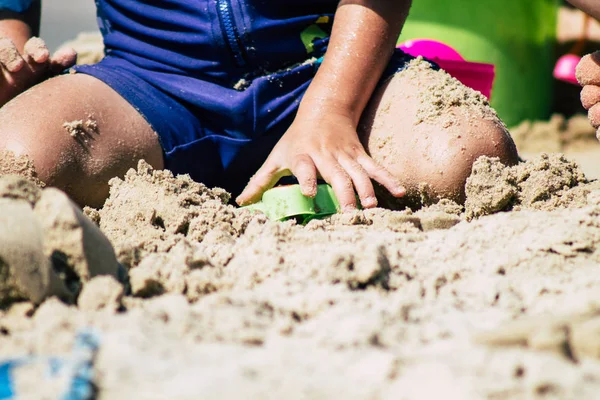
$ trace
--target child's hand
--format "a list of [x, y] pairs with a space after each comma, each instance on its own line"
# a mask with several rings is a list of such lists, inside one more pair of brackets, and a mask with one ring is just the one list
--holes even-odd
[[600, 127], [600, 51], [583, 57], [577, 68], [577, 78], [579, 82], [583, 87], [581, 94], [581, 98], [582, 104], [587, 111], [588, 109], [588, 117], [592, 125], [596, 128]]
[[596, 0], [568, 0], [572, 5], [578, 8], [589, 15], [598, 20], [600, 20], [600, 3]]
[[236, 200], [238, 204], [243, 205], [259, 201], [265, 191], [273, 187], [282, 176], [294, 175], [298, 180], [304, 196], [315, 197], [317, 189], [317, 177], [321, 177], [332, 186], [343, 210], [348, 211], [356, 208], [356, 191], [364, 208], [371, 208], [378, 205], [371, 179], [380, 183], [395, 196], [400, 197], [405, 194], [405, 190], [396, 178], [368, 156], [359, 140], [355, 126], [351, 118], [334, 112], [322, 112], [317, 115], [306, 116], [299, 113], [294, 122], [275, 147], [264, 164], [252, 178], [245, 189]]
[[281, 177], [292, 174], [298, 179], [303, 195], [316, 196], [318, 177], [322, 178], [332, 186], [343, 211], [356, 209], [356, 192], [363, 207], [368, 208], [377, 206], [377, 200], [371, 178], [381, 184], [394, 196], [401, 197], [406, 192], [396, 177], [377, 163], [367, 154], [358, 137], [357, 126], [363, 112], [380, 79], [391, 56], [410, 6], [411, 0], [340, 0], [337, 10], [328, 47], [323, 62], [302, 98], [296, 118], [288, 130], [279, 141], [265, 162], [236, 200], [240, 206], [260, 200], [264, 192], [274, 186]]
[[74, 65], [76, 61], [77, 55], [73, 49], [65, 49], [58, 52], [51, 57], [48, 49], [43, 40], [33, 37], [25, 44], [23, 52], [19, 52], [14, 43], [9, 38], [0, 38], [0, 107], [16, 96], [30, 87]]

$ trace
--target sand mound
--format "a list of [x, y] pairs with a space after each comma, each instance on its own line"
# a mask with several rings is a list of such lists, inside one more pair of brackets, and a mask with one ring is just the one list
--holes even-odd
[[[504, 168], [491, 159], [480, 159], [470, 180], [470, 197], [466, 209], [446, 200], [418, 212], [377, 210], [361, 211], [299, 226], [293, 222], [275, 223], [228, 205], [228, 194], [163, 171], [155, 171], [143, 162], [123, 179], [112, 179], [110, 197], [103, 209], [85, 211], [98, 224], [115, 247], [118, 260], [129, 269], [131, 295], [123, 296], [124, 287], [112, 277], [97, 277], [84, 284], [76, 308], [51, 298], [38, 308], [20, 302], [0, 313], [0, 346], [5, 356], [29, 354], [67, 355], [78, 330], [91, 326], [101, 333], [101, 346], [94, 366], [99, 398], [351, 398], [472, 398], [565, 398], [594, 399], [600, 389], [598, 318], [600, 314], [600, 189], [586, 183], [576, 166], [558, 155], [548, 155], [513, 168]], [[39, 207], [47, 191], [37, 192], [30, 188], [6, 199], [21, 222], [27, 217], [31, 250], [43, 265], [45, 235]], [[44, 369], [29, 369], [22, 375], [49, 393], [57, 392], [43, 377]], [[72, 208], [67, 210], [75, 224], [82, 222]], [[69, 270], [82, 274], [74, 257]], [[10, 299], [27, 297], [17, 288]], [[468, 223], [467, 216], [480, 218]]]
[[0, 271], [0, 307], [19, 300], [29, 300], [37, 304], [51, 296], [57, 296], [68, 302], [72, 301], [79, 293], [81, 285], [97, 275], [107, 275], [118, 276], [118, 264], [111, 244], [99, 230], [64, 193], [52, 188], [42, 190], [32, 182], [21, 177], [10, 175], [0, 178]]
[[466, 210], [466, 217], [469, 219], [502, 211], [525, 208], [544, 210], [551, 210], [562, 207], [581, 207], [587, 205], [587, 196], [591, 190], [585, 185], [586, 179], [584, 175], [576, 164], [567, 160], [562, 154], [543, 154], [536, 159], [510, 167], [506, 167], [497, 159], [482, 157], [473, 165], [472, 175], [467, 179], [466, 188], [467, 199], [465, 204]]

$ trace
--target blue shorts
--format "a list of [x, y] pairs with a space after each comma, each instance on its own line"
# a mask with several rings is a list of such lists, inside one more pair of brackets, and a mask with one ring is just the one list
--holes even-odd
[[[186, 0], [96, 0], [99, 22], [106, 46], [106, 56], [99, 64], [76, 67], [77, 72], [88, 74], [105, 82], [131, 104], [147, 121], [158, 135], [164, 154], [165, 167], [177, 174], [187, 173], [195, 180], [210, 186], [222, 187], [235, 194], [239, 193], [292, 122], [302, 97], [312, 80], [326, 50], [337, 1], [314, 1], [289, 0], [297, 5], [298, 11], [293, 15], [277, 0], [214, 0], [190, 2]], [[394, 55], [382, 79], [386, 79], [405, 67], [412, 58], [398, 50]], [[272, 7], [261, 6], [270, 2]]]

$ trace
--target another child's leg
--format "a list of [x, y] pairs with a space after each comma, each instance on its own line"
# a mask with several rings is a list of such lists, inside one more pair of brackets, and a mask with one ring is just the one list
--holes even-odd
[[80, 205], [100, 206], [108, 195], [108, 180], [115, 176], [122, 176], [129, 168], [134, 167], [139, 159], [144, 159], [157, 169], [163, 168], [162, 151], [156, 134], [145, 120], [129, 103], [102, 81], [88, 75], [75, 74], [60, 76], [46, 81], [32, 88], [0, 108], [0, 152], [5, 150], [29, 156], [33, 162], [40, 179], [47, 184], [64, 190]]
[[[581, 94], [581, 98], [582, 104], [587, 111], [588, 109], [588, 116], [591, 123], [595, 128], [600, 128], [600, 51], [583, 57], [577, 68], [577, 78], [579, 82], [583, 87]], [[598, 138], [600, 141], [600, 129], [598, 132]]]
[[[516, 148], [504, 125], [496, 116], [494, 111], [487, 106], [484, 98], [451, 78], [444, 72], [432, 70], [426, 63], [414, 61], [406, 70], [398, 73], [375, 92], [364, 114], [359, 131], [366, 149], [375, 160], [395, 174], [407, 188], [407, 198], [396, 200], [401, 202], [399, 207], [425, 196], [431, 198], [449, 198], [460, 202], [464, 201], [464, 187], [474, 162], [479, 156], [499, 157], [505, 164], [515, 164], [518, 160]], [[394, 199], [380, 193], [380, 206], [394, 208]]]

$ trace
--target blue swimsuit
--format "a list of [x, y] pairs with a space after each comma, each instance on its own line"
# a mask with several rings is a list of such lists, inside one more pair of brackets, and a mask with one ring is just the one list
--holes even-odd
[[8, 10], [21, 13], [26, 11], [32, 4], [32, 0], [0, 0], [0, 10]]
[[[273, 147], [292, 122], [301, 98], [314, 76], [326, 49], [338, 1], [328, 0], [96, 0], [99, 25], [104, 37], [106, 56], [98, 65], [78, 66], [76, 71], [94, 76], [112, 87], [141, 113], [158, 135], [164, 152], [165, 166], [176, 173], [188, 173], [196, 180], [211, 186], [219, 186], [235, 193], [239, 192], [264, 161]], [[384, 78], [403, 68], [410, 58], [399, 52], [392, 59]]]

